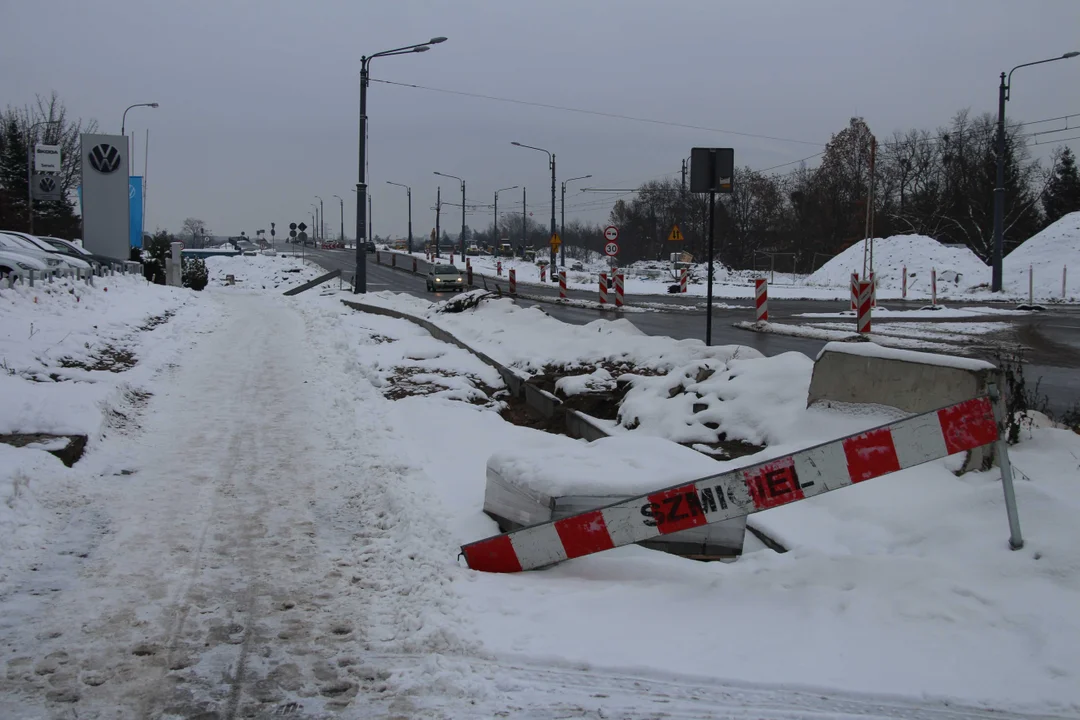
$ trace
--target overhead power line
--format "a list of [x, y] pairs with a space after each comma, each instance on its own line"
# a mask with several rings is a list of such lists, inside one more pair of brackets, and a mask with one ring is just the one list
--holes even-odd
[[379, 82], [385, 84], [456, 95], [542, 108], [651, 124], [714, 132], [752, 138], [816, 146], [821, 147], [824, 143], [716, 128], [707, 127], [675, 122], [572, 107], [489, 95], [463, 91], [445, 89], [400, 82], [370, 78], [370, 82]]

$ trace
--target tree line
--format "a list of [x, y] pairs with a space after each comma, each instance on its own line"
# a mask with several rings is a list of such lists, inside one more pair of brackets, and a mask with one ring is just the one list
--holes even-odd
[[[989, 113], [972, 118], [967, 110], [956, 113], [948, 125], [934, 131], [916, 130], [895, 133], [886, 141], [877, 141], [862, 118], [852, 118], [846, 128], [831, 137], [816, 168], [801, 166], [786, 174], [768, 174], [745, 167], [735, 169], [734, 193], [718, 196], [715, 211], [715, 249], [718, 260], [734, 268], [749, 268], [775, 257], [777, 269], [807, 273], [866, 236], [872, 145], [876, 145], [873, 175], [872, 236], [919, 233], [946, 243], [964, 245], [987, 262], [993, 251], [993, 193], [996, 182], [996, 122]], [[640, 186], [632, 200], [616, 200], [609, 221], [620, 228], [620, 261], [661, 258], [676, 250], [687, 250], [700, 260], [707, 255], [708, 195], [689, 193], [678, 179], [651, 181]], [[1080, 210], [1080, 181], [1072, 151], [1067, 147], [1056, 150], [1047, 169], [1032, 158], [1021, 123], [1006, 128], [1004, 235], [1006, 252], [1065, 214]], [[599, 230], [589, 227], [585, 247], [600, 251], [604, 243]], [[686, 240], [669, 243], [667, 237], [676, 222]]]
[[71, 239], [81, 236], [81, 222], [76, 206], [77, 200], [76, 189], [81, 182], [80, 134], [97, 132], [97, 122], [71, 117], [55, 92], [46, 98], [38, 96], [33, 104], [22, 107], [8, 106], [0, 112], [0, 228], [21, 231], [27, 231], [30, 225], [27, 169], [30, 149], [37, 143], [60, 145], [62, 165], [56, 179], [63, 193], [62, 199], [57, 201], [34, 201], [34, 233]]

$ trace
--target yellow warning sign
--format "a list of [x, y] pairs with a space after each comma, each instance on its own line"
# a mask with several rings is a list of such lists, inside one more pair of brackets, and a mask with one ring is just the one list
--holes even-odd
[[685, 240], [682, 234], [678, 225], [674, 224], [672, 229], [668, 237], [668, 241], [672, 241], [676, 242]]
[[561, 239], [557, 232], [551, 236], [550, 243], [552, 247], [557, 249], [561, 244]]

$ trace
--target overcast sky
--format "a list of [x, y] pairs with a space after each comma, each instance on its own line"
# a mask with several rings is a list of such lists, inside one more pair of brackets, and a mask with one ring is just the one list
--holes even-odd
[[[360, 56], [445, 35], [450, 40], [425, 53], [374, 60], [371, 77], [436, 88], [782, 138], [777, 140], [618, 119], [372, 82], [369, 92], [369, 177], [376, 235], [403, 235], [406, 230], [406, 190], [385, 184], [387, 180], [412, 185], [414, 232], [420, 236], [434, 225], [435, 186], [442, 184], [444, 200], [459, 201], [458, 182], [433, 176], [434, 170], [466, 178], [468, 199], [490, 204], [494, 189], [524, 184], [533, 218], [544, 224], [550, 213], [550, 175], [544, 154], [511, 146], [513, 140], [555, 151], [559, 180], [593, 174], [567, 192], [567, 219], [606, 220], [608, 197], [580, 193], [580, 187], [621, 188], [677, 172], [692, 146], [734, 146], [737, 164], [763, 169], [812, 155], [854, 115], [863, 116], [880, 140], [899, 130], [942, 126], [958, 108], [996, 112], [998, 73], [1018, 64], [1080, 50], [1080, 3], [1075, 0], [817, 0], [727, 1], [715, 0], [464, 0], [423, 2], [418, 0], [183, 0], [0, 0], [0, 103], [22, 105], [56, 89], [73, 116], [97, 119], [103, 131], [119, 133], [123, 108], [135, 102], [160, 102], [160, 109], [135, 108], [126, 126], [139, 139], [134, 162], [142, 171], [145, 133], [149, 128], [147, 228], [178, 230], [186, 216], [200, 217], [218, 234], [236, 234], [309, 218], [314, 195], [321, 195], [334, 233], [339, 221], [337, 194], [345, 199], [345, 223], [350, 237], [355, 218]], [[1016, 71], [1008, 117], [1032, 121], [1080, 112], [1080, 58]], [[520, 190], [500, 194], [500, 211], [521, 202]], [[459, 210], [444, 207], [444, 227], [459, 228]], [[490, 212], [468, 217], [470, 226], [487, 227]], [[1052, 146], [1038, 146], [1036, 156], [1045, 157]]]

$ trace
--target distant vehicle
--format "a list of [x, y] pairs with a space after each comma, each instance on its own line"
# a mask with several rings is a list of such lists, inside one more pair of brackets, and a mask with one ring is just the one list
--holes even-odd
[[0, 247], [0, 276], [12, 275], [16, 277], [24, 277], [30, 269], [40, 273], [47, 272], [51, 267], [29, 255], [9, 251]]
[[465, 290], [465, 279], [463, 273], [453, 265], [443, 264], [436, 264], [429, 267], [427, 282], [427, 291], [432, 292], [444, 290]]
[[42, 253], [60, 261], [59, 266], [71, 269], [87, 270], [91, 268], [91, 264], [77, 257], [62, 254], [50, 245], [36, 236], [26, 233], [11, 231], [1, 231], [17, 244], [31, 251]]
[[253, 256], [258, 254], [259, 248], [253, 243], [249, 241], [243, 240], [237, 242], [236, 245], [237, 249], [240, 250], [243, 255], [248, 256]]
[[576, 271], [583, 271], [584, 269], [583, 264], [579, 262], [574, 262], [571, 267], [571, 270]]
[[474, 245], [469, 245], [466, 249], [466, 255], [473, 256], [478, 256], [480, 253], [480, 249], [477, 245], [473, 244]]
[[0, 250], [31, 258], [38, 262], [43, 264], [50, 270], [69, 270], [74, 267], [66, 262], [64, 257], [58, 254], [46, 252], [18, 236], [4, 232], [0, 232]]
[[278, 254], [276, 248], [268, 247], [261, 250], [261, 254], [269, 256], [275, 256]]
[[375, 253], [377, 249], [375, 243], [372, 241], [366, 241], [365, 246], [366, 252], [371, 253]]
[[510, 243], [502, 243], [499, 247], [499, 254], [505, 257], [513, 257], [514, 254], [512, 246]]

